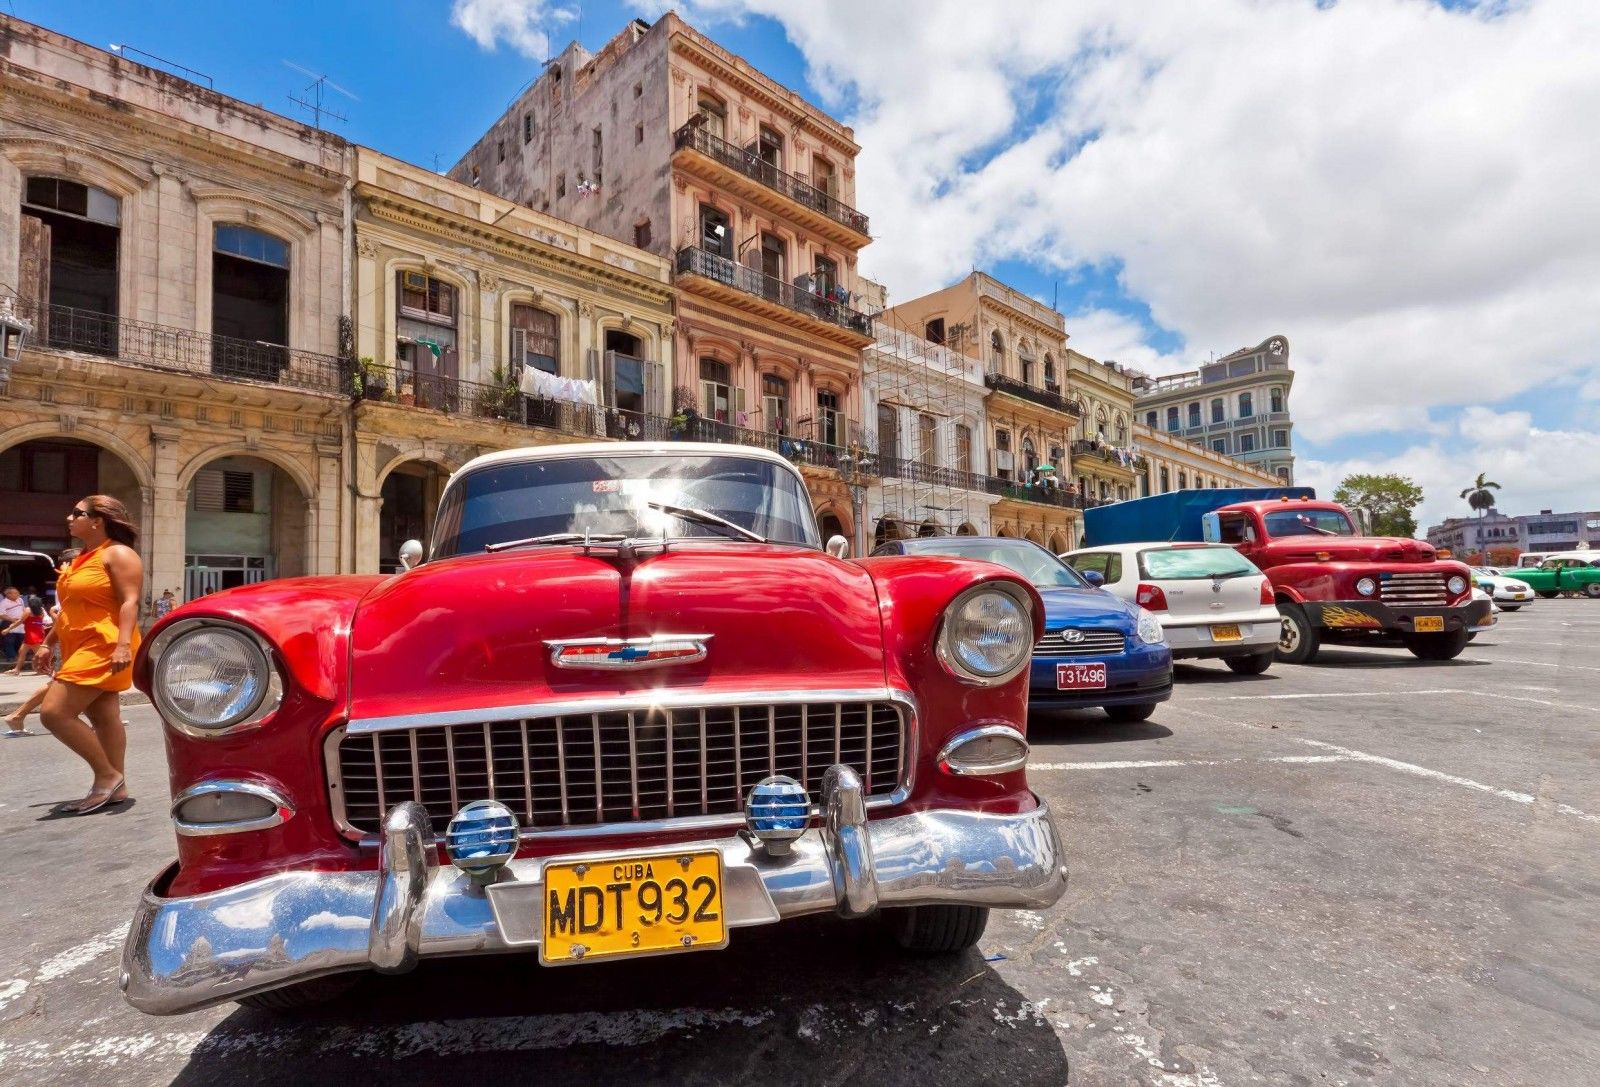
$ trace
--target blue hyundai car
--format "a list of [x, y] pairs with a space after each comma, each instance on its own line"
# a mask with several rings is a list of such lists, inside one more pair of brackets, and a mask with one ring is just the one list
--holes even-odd
[[873, 555], [936, 555], [988, 561], [1002, 565], [1025, 577], [1038, 591], [1045, 607], [1045, 635], [1034, 647], [1031, 666], [1030, 707], [1042, 709], [1103, 708], [1113, 721], [1135, 722], [1147, 719], [1172, 693], [1172, 657], [1160, 623], [1152, 614], [1095, 586], [1045, 548], [1023, 539], [958, 536], [887, 541]]

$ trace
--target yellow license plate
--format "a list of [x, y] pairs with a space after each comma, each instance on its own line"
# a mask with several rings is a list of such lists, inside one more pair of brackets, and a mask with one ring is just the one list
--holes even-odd
[[1210, 627], [1212, 640], [1217, 642], [1242, 640], [1242, 634], [1239, 626], [1235, 624], [1217, 624]]
[[1440, 616], [1415, 616], [1414, 621], [1414, 631], [1419, 632], [1442, 632], [1444, 628], [1444, 618]]
[[544, 913], [540, 960], [552, 964], [725, 947], [727, 943], [721, 852], [713, 851], [638, 855], [551, 864], [544, 868]]

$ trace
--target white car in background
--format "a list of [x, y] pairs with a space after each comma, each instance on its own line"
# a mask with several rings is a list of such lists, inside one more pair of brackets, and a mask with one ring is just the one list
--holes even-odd
[[1475, 584], [1489, 594], [1500, 610], [1513, 612], [1535, 600], [1536, 594], [1529, 584], [1513, 577], [1496, 568], [1484, 567], [1472, 567]]
[[1153, 613], [1160, 621], [1174, 658], [1219, 658], [1237, 674], [1261, 674], [1271, 665], [1281, 634], [1281, 620], [1268, 578], [1247, 558], [1229, 545], [1179, 542], [1152, 542], [1102, 546], [1064, 553], [1060, 557], [1086, 578], [1125, 600], [1133, 602]]

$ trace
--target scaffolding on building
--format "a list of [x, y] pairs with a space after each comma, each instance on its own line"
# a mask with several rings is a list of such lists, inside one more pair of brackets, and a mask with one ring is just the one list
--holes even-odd
[[[891, 311], [876, 315], [876, 342], [863, 352], [863, 386], [872, 392], [876, 407], [877, 450], [884, 504], [873, 530], [875, 543], [888, 539], [975, 532], [986, 519], [988, 477], [973, 470], [973, 442], [984, 440], [981, 427], [965, 417], [971, 403], [982, 404], [982, 362], [946, 345], [932, 342], [902, 324]], [[959, 427], [966, 426], [964, 449]]]

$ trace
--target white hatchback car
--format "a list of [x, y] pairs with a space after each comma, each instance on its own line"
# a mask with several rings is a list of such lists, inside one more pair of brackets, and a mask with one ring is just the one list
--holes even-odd
[[1514, 612], [1534, 601], [1535, 593], [1528, 584], [1497, 568], [1473, 567], [1475, 585], [1488, 592], [1500, 610]]
[[1067, 553], [1059, 557], [1093, 582], [1097, 579], [1107, 590], [1152, 612], [1160, 620], [1174, 658], [1221, 658], [1230, 669], [1240, 674], [1261, 674], [1271, 666], [1281, 633], [1281, 622], [1270, 583], [1260, 569], [1231, 546], [1204, 543], [1154, 542], [1100, 546]]

